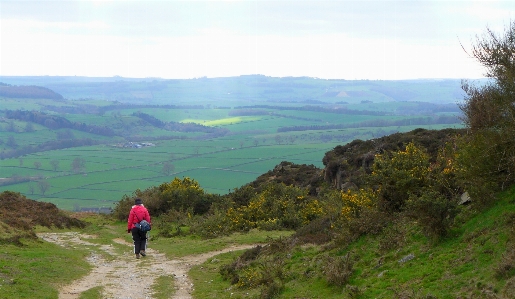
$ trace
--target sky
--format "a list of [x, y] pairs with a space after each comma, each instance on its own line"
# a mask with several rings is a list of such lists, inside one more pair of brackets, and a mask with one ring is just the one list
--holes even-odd
[[207, 77], [225, 77], [258, 74], [275, 77], [303, 76], [327, 79], [346, 79], [393, 80], [431, 78], [451, 78], [466, 79], [483, 77], [484, 70], [465, 50], [470, 49], [477, 36], [482, 36], [488, 27], [501, 34], [515, 17], [515, 1], [413, 0], [398, 1], [388, 0], [332, 1], [286, 0], [178, 1], [174, 0], [118, 1], [83, 0], [51, 1], [0, 0], [0, 76], [74, 76], [107, 77], [117, 76], [139, 78], [157, 77], [171, 79]]

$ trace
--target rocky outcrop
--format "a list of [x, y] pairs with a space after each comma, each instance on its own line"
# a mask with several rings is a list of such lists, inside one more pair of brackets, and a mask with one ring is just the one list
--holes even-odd
[[324, 169], [324, 180], [338, 189], [344, 190], [354, 186], [358, 188], [363, 184], [363, 174], [371, 173], [374, 160], [376, 155], [396, 151], [403, 150], [409, 142], [413, 142], [418, 146], [424, 147], [433, 161], [436, 159], [439, 149], [444, 146], [446, 142], [456, 135], [465, 133], [463, 129], [428, 130], [425, 129], [416, 129], [412, 131], [404, 133], [398, 133], [375, 139], [365, 141], [361, 140], [355, 140], [345, 145], [341, 145], [326, 153], [323, 159]]

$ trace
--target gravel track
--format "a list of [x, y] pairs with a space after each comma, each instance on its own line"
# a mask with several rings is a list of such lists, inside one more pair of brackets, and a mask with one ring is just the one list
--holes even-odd
[[[192, 266], [200, 264], [216, 255], [227, 252], [251, 248], [251, 245], [232, 246], [221, 250], [195, 255], [186, 256], [178, 259], [169, 259], [163, 254], [150, 248], [146, 250], [147, 256], [137, 260], [132, 252], [132, 244], [122, 239], [115, 239], [111, 242], [127, 246], [127, 253], [121, 255], [115, 252], [113, 245], [101, 245], [90, 242], [94, 236], [73, 232], [63, 233], [41, 233], [37, 235], [44, 241], [51, 242], [69, 249], [80, 248], [89, 250], [90, 254], [86, 260], [94, 267], [89, 274], [67, 285], [60, 286], [58, 299], [77, 299], [82, 292], [98, 286], [103, 286], [102, 298], [117, 299], [153, 299], [153, 291], [151, 287], [157, 277], [164, 276], [173, 276], [176, 290], [169, 298], [176, 299], [193, 299], [191, 295], [194, 286], [187, 274]], [[106, 253], [110, 258], [105, 258]]]

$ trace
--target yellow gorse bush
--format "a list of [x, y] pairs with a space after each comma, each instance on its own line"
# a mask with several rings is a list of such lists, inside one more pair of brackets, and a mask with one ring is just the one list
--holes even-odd
[[314, 200], [307, 196], [307, 190], [293, 186], [287, 186], [283, 184], [271, 184], [252, 198], [246, 206], [242, 206], [235, 208], [229, 208], [226, 213], [227, 218], [232, 230], [248, 230], [254, 228], [271, 228], [281, 226], [292, 227], [307, 223], [321, 215], [323, 212], [318, 200]]
[[429, 155], [421, 148], [417, 147], [412, 141], [406, 145], [405, 150], [395, 152], [383, 155], [376, 155], [373, 167], [373, 171], [370, 177], [370, 182], [377, 187], [378, 193], [379, 208], [384, 210], [395, 211], [401, 210], [408, 198], [410, 194], [418, 192], [424, 186], [428, 183], [431, 166], [429, 159]]
[[407, 173], [411, 177], [419, 179], [426, 177], [429, 171], [429, 156], [420, 148], [411, 142], [406, 145], [405, 150], [392, 153], [391, 157], [378, 154], [375, 157], [374, 169], [372, 175], [378, 175], [403, 171]]
[[315, 199], [306, 203], [300, 211], [299, 213], [300, 213], [302, 220], [302, 224], [306, 224], [317, 218], [322, 215], [323, 215], [324, 212], [322, 207], [318, 200]]
[[377, 197], [377, 192], [370, 190], [360, 189], [358, 192], [349, 190], [347, 191], [341, 191], [340, 195], [342, 204], [341, 215], [344, 219], [349, 220], [354, 217], [358, 217], [363, 209], [367, 209], [373, 207]]
[[183, 178], [182, 180], [176, 177], [169, 183], [165, 183], [160, 186], [162, 191], [165, 192], [174, 191], [178, 190], [181, 191], [188, 190], [203, 193], [204, 191], [200, 186], [198, 182], [188, 177]]

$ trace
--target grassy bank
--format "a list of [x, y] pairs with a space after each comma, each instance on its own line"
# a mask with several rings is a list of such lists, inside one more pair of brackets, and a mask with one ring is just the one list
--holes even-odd
[[[397, 224], [388, 228], [381, 234], [362, 237], [348, 246], [308, 245], [298, 246], [283, 243], [284, 247], [289, 249], [270, 254], [262, 250], [255, 260], [242, 257], [241, 253], [232, 253], [218, 256], [192, 269], [191, 276], [201, 284], [195, 290], [195, 298], [248, 298], [248, 294], [266, 298], [515, 298], [515, 252], [513, 248], [515, 241], [515, 188], [500, 194], [497, 203], [486, 211], [473, 217], [463, 217], [447, 238], [435, 242], [425, 237], [414, 223]], [[238, 271], [239, 281], [232, 285], [230, 280], [224, 280], [220, 270], [227, 269], [228, 265], [245, 262], [249, 264]], [[274, 295], [270, 284], [278, 284], [280, 295]], [[264, 285], [259, 282], [267, 279], [273, 273], [270, 282]], [[466, 208], [462, 215], [468, 214]]]

